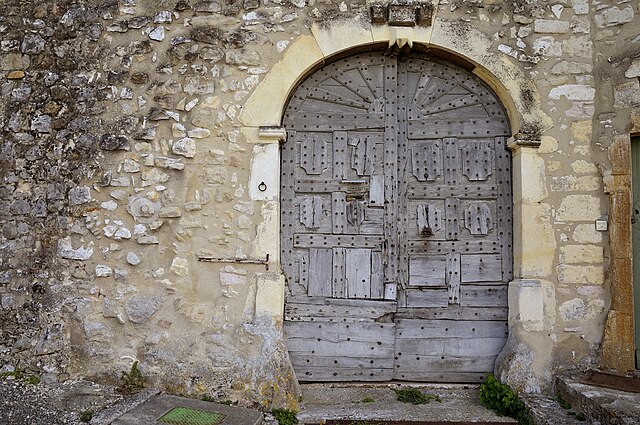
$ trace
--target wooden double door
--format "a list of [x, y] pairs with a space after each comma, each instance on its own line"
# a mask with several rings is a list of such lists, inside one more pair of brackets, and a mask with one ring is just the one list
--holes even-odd
[[494, 368], [494, 362], [507, 338], [507, 284], [512, 278], [512, 231], [510, 155], [506, 148], [509, 122], [497, 97], [479, 78], [463, 68], [426, 56], [389, 56], [375, 52], [352, 56], [325, 66], [303, 81], [291, 99], [283, 119], [288, 136], [282, 148], [281, 205], [281, 259], [287, 282], [284, 331], [291, 360], [299, 381], [401, 381], [478, 382]]

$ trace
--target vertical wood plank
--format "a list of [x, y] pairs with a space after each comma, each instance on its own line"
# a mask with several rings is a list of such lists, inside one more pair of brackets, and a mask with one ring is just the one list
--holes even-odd
[[445, 183], [452, 185], [458, 185], [458, 172], [459, 167], [458, 154], [457, 138], [445, 138], [443, 139], [445, 146], [444, 165], [444, 169]]
[[371, 251], [371, 299], [383, 299], [385, 290], [384, 287], [384, 281], [383, 258], [381, 251]]
[[460, 288], [461, 278], [460, 253], [450, 253], [447, 255], [446, 266], [446, 283], [448, 288], [449, 300], [449, 304], [451, 305], [460, 303]]
[[465, 226], [472, 235], [488, 235], [493, 226], [493, 220], [491, 211], [486, 202], [482, 201], [480, 202], [472, 202], [464, 212], [464, 218]]
[[327, 169], [327, 150], [325, 141], [318, 134], [313, 136], [307, 136], [300, 145], [300, 167], [303, 168], [308, 175], [320, 175]]
[[346, 277], [345, 248], [334, 247], [332, 251], [333, 251], [333, 280], [332, 293], [334, 298], [346, 298]]
[[494, 150], [492, 141], [475, 141], [467, 143], [466, 147], [462, 151], [462, 171], [469, 181], [484, 181], [493, 173], [494, 158], [493, 154]]
[[384, 205], [384, 174], [375, 174], [370, 177], [369, 198], [369, 206], [378, 206], [380, 207]]
[[513, 208], [511, 177], [511, 155], [506, 146], [507, 137], [497, 137], [495, 140], [495, 159], [496, 177], [499, 190], [499, 194], [497, 202], [496, 221], [496, 225], [498, 229], [498, 237], [501, 246], [502, 278], [502, 282], [508, 282], [512, 280], [513, 276], [513, 249], [512, 234], [513, 230], [512, 217], [512, 206]]
[[331, 287], [332, 281], [332, 269], [333, 271], [332, 260], [333, 256], [332, 249], [318, 248], [311, 248], [309, 251], [309, 274], [308, 278], [309, 282], [308, 291], [308, 296], [318, 296], [331, 297], [332, 293]]
[[385, 175], [385, 184], [384, 188], [385, 204], [384, 228], [386, 257], [385, 266], [385, 282], [397, 282], [398, 240], [397, 211], [397, 172], [398, 166], [397, 144], [397, 128], [398, 124], [397, 109], [397, 59], [391, 56], [385, 58], [384, 74], [385, 78], [384, 89], [384, 97], [388, 100], [385, 106], [384, 155]]
[[371, 249], [347, 249], [345, 254], [347, 290], [348, 298], [371, 298]]
[[347, 170], [347, 165], [345, 161], [347, 153], [347, 132], [343, 131], [333, 131], [333, 178], [337, 180], [345, 179], [348, 175]]
[[346, 196], [344, 192], [333, 192], [332, 195], [332, 220], [332, 230], [333, 234], [344, 234], [347, 222], [346, 218]]
[[447, 240], [458, 240], [460, 223], [459, 222], [459, 198], [445, 198], [445, 212], [446, 220], [445, 224], [446, 232], [446, 236]]
[[310, 228], [316, 228], [320, 227], [321, 223], [322, 213], [322, 198], [319, 196], [304, 197], [300, 204], [300, 221], [305, 227]]

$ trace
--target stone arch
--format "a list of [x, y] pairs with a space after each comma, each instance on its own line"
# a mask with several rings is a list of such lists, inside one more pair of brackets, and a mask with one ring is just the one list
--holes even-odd
[[419, 44], [446, 52], [473, 64], [473, 71], [495, 91], [507, 109], [514, 136], [518, 138], [539, 140], [541, 132], [551, 126], [551, 120], [540, 108], [540, 95], [535, 85], [509, 57], [495, 49], [491, 39], [470, 24], [436, 19], [432, 27], [406, 27], [374, 26], [366, 28], [353, 21], [335, 23], [331, 25], [314, 24], [309, 35], [302, 35], [288, 47], [282, 59], [274, 65], [246, 102], [239, 117], [242, 124], [248, 127], [279, 126], [288, 98], [302, 78], [330, 57], [355, 49], [382, 43], [405, 45]]
[[[537, 152], [544, 131], [552, 126], [551, 120], [541, 109], [541, 98], [536, 86], [511, 57], [500, 52], [492, 40], [469, 24], [435, 18], [432, 27], [394, 27], [385, 25], [364, 27], [356, 21], [314, 24], [309, 35], [302, 35], [289, 46], [281, 60], [274, 65], [246, 102], [239, 117], [242, 133], [247, 142], [254, 144], [249, 191], [252, 200], [265, 201], [263, 220], [253, 254], [262, 257], [269, 253], [270, 273], [266, 273], [256, 295], [256, 313], [271, 315], [280, 326], [283, 320], [285, 282], [280, 266], [280, 208], [279, 204], [280, 154], [278, 143], [286, 137], [286, 130], [280, 127], [289, 97], [305, 77], [331, 59], [380, 44], [402, 47], [416, 44], [442, 52], [452, 59], [461, 61], [494, 90], [507, 110], [512, 132], [508, 147], [512, 150], [513, 196], [513, 257], [514, 279], [509, 285], [509, 342], [497, 362], [502, 378], [518, 388], [524, 387], [527, 376], [513, 372], [509, 361], [523, 346], [522, 322], [535, 323], [544, 327], [544, 313], [555, 301], [548, 296], [550, 282], [539, 280], [540, 270], [551, 264], [556, 248], [555, 236], [551, 225], [537, 218], [549, 215], [539, 203], [548, 193], [543, 180], [532, 177], [544, 174], [544, 162]], [[539, 364], [534, 369], [545, 369], [546, 365]]]

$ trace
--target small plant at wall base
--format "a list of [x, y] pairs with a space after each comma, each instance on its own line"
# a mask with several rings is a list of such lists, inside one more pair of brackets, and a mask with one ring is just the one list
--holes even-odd
[[533, 425], [534, 423], [530, 415], [528, 410], [520, 398], [513, 391], [508, 385], [500, 383], [492, 374], [489, 374], [484, 382], [480, 386], [480, 400], [483, 405], [493, 410], [500, 415], [508, 416], [517, 420], [520, 425]]
[[299, 423], [295, 412], [291, 411], [292, 410], [284, 409], [277, 408], [272, 410], [272, 413], [277, 421], [279, 425], [294, 425]]
[[137, 392], [144, 388], [146, 381], [146, 379], [138, 367], [138, 363], [139, 362], [135, 361], [132, 366], [130, 372], [122, 372], [121, 381], [122, 381], [121, 385], [118, 389], [119, 392], [123, 394], [132, 394]]

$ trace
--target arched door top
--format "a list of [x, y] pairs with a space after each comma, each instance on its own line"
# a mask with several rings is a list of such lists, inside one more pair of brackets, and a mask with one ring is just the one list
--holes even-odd
[[[282, 59], [273, 66], [245, 104], [239, 118], [246, 127], [279, 126], [288, 99], [301, 80], [320, 65], [331, 60], [335, 56], [350, 50], [383, 43], [390, 45], [397, 43], [421, 45], [459, 57], [474, 65], [472, 72], [479, 77], [494, 90], [507, 111], [511, 125], [511, 136], [532, 140], [539, 140], [543, 131], [551, 126], [551, 120], [540, 108], [540, 95], [534, 83], [525, 76], [518, 63], [514, 63], [511, 58], [497, 51], [491, 39], [469, 24], [456, 22], [457, 28], [451, 28], [452, 23], [436, 17], [432, 28], [398, 28], [383, 26], [363, 27], [356, 21], [338, 22], [327, 25], [313, 25], [312, 34], [298, 37], [286, 50]], [[460, 27], [465, 25], [464, 32]]]

